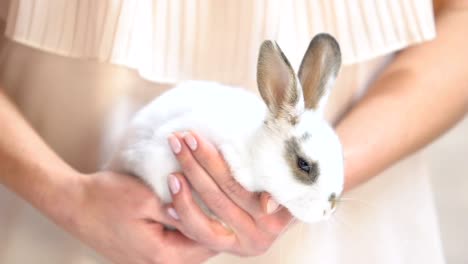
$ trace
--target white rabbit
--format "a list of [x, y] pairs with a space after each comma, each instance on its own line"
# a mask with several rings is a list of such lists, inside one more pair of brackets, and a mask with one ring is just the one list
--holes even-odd
[[124, 140], [111, 160], [111, 168], [133, 174], [143, 179], [165, 203], [171, 201], [167, 180], [168, 175], [181, 169], [167, 142], [168, 137], [172, 132], [192, 130], [200, 134], [218, 147], [230, 167], [233, 176], [243, 187], [252, 192], [263, 191], [269, 192], [276, 201], [287, 208], [297, 218], [305, 222], [315, 222], [328, 217], [334, 209], [336, 200], [343, 190], [344, 168], [341, 144], [334, 131], [322, 116], [321, 111], [341, 65], [341, 55], [339, 47], [334, 38], [326, 34], [319, 34], [312, 40], [303, 59], [297, 78], [289, 62], [275, 42], [265, 40], [260, 49], [257, 73], [258, 87], [263, 101], [256, 95], [243, 89], [230, 87], [215, 83], [193, 81], [185, 82], [157, 98], [137, 113], [129, 126]]

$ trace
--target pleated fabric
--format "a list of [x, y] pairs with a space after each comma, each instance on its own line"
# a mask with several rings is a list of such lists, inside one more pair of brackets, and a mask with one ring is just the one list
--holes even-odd
[[161, 82], [173, 82], [190, 79], [214, 80], [230, 84], [241, 84], [255, 81], [256, 59], [259, 45], [265, 39], [276, 39], [296, 68], [312, 36], [321, 32], [328, 32], [337, 38], [342, 48], [344, 64], [354, 64], [435, 37], [435, 29], [431, 0], [384, 0], [378, 1], [356, 0], [352, 1], [336, 0], [298, 0], [292, 1], [270, 0], [196, 0], [192, 1], [172, 0], [11, 0], [8, 15], [6, 35], [14, 40], [24, 44], [65, 56], [95, 59], [136, 69], [145, 79]]

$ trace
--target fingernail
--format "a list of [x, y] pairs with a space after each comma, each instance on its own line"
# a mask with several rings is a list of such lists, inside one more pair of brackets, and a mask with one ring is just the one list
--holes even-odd
[[180, 188], [180, 183], [176, 176], [171, 174], [168, 178], [169, 180], [169, 187], [171, 191], [172, 194], [177, 194], [179, 192]]
[[275, 212], [278, 209], [279, 205], [274, 199], [270, 198], [267, 203], [267, 214], [271, 214]]
[[179, 217], [177, 213], [174, 208], [170, 207], [167, 210], [168, 213], [173, 219], [178, 220], [179, 220]]
[[191, 150], [194, 151], [197, 149], [197, 142], [194, 137], [190, 134], [189, 133], [185, 133], [184, 138], [184, 140]]
[[171, 148], [174, 153], [176, 154], [180, 153], [181, 149], [181, 145], [178, 139], [174, 135], [170, 135], [168, 138], [168, 141]]

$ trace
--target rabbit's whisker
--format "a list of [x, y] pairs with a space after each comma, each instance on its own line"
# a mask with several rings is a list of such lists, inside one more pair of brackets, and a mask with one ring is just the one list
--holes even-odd
[[336, 201], [338, 204], [351, 203], [362, 205], [367, 207], [368, 208], [372, 208], [370, 209], [376, 210], [378, 209], [378, 205], [371, 203], [367, 201], [353, 198], [346, 198], [342, 197], [344, 198], [337, 199], [337, 201]]

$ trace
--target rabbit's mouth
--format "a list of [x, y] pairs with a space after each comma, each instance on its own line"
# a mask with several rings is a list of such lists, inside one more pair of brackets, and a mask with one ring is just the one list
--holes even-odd
[[295, 218], [305, 223], [313, 223], [321, 221], [328, 219], [330, 215], [335, 211], [336, 204], [332, 210], [331, 205], [329, 201], [325, 200], [316, 200], [311, 203], [310, 202], [306, 205], [303, 203], [291, 203], [285, 206]]

